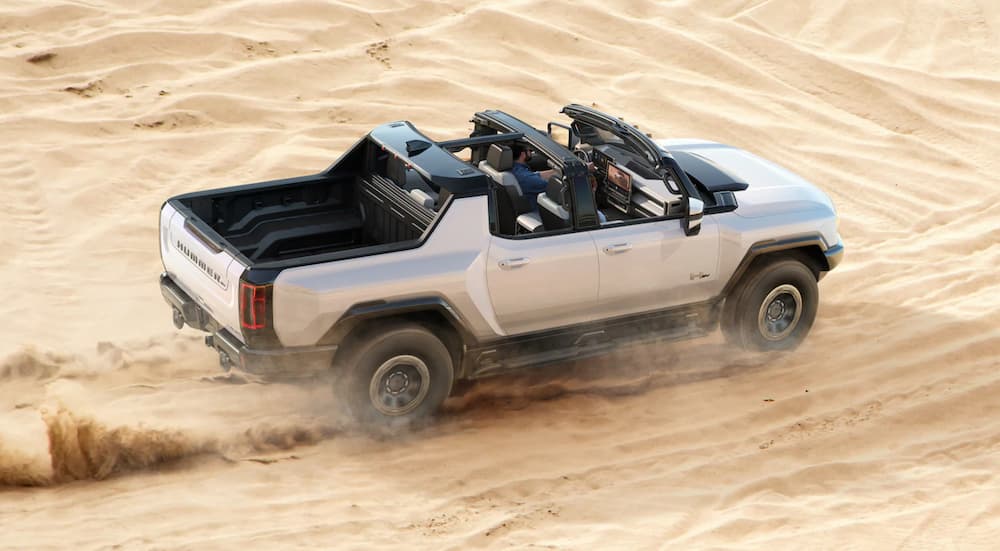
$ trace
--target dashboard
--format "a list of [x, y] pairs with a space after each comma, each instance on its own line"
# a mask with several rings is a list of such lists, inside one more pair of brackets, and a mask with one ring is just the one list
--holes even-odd
[[612, 144], [603, 144], [591, 147], [590, 151], [578, 150], [589, 158], [581, 157], [594, 163], [597, 181], [597, 192], [607, 205], [627, 217], [636, 218], [657, 217], [672, 213], [674, 208], [679, 208], [681, 198], [677, 184], [670, 179], [666, 182], [650, 167], [644, 158], [618, 145]]

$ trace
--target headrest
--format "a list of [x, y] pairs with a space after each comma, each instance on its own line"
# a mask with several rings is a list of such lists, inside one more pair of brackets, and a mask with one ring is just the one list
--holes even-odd
[[426, 208], [431, 209], [434, 207], [435, 202], [434, 198], [427, 193], [423, 190], [419, 189], [413, 189], [409, 191], [409, 194], [417, 203]]
[[562, 179], [558, 175], [554, 175], [549, 178], [546, 190], [546, 196], [553, 200], [557, 204], [561, 206], [566, 206], [568, 202], [565, 197], [566, 186], [564, 184]]
[[511, 149], [506, 146], [502, 146], [498, 144], [492, 144], [489, 149], [487, 155], [487, 163], [500, 172], [510, 171], [513, 166], [513, 155]]

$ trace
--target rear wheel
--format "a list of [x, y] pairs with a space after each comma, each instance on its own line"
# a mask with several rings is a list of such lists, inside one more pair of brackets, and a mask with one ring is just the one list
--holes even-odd
[[351, 346], [336, 368], [342, 371], [335, 384], [335, 391], [347, 408], [354, 419], [367, 426], [393, 427], [406, 426], [429, 417], [439, 408], [451, 391], [454, 376], [452, 357], [444, 343], [422, 325], [406, 323], [393, 325], [369, 331]]
[[744, 277], [726, 300], [720, 325], [728, 342], [752, 350], [788, 350], [797, 347], [809, 332], [814, 321], [818, 304], [818, 289], [816, 277], [812, 270], [798, 260], [786, 259], [759, 264]]

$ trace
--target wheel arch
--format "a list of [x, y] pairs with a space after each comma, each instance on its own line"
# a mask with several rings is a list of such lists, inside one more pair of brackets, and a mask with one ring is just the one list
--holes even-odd
[[829, 249], [819, 233], [785, 239], [769, 240], [756, 243], [750, 247], [723, 290], [722, 295], [728, 297], [735, 289], [737, 285], [744, 276], [752, 272], [754, 267], [762, 263], [771, 262], [782, 259], [791, 259], [800, 261], [812, 271], [817, 280], [821, 278], [821, 274], [833, 269], [825, 252]]
[[327, 332], [320, 342], [339, 345], [332, 362], [348, 354], [352, 347], [386, 324], [411, 323], [422, 326], [429, 330], [442, 341], [452, 356], [454, 375], [456, 381], [464, 376], [463, 358], [468, 344], [476, 341], [457, 312], [442, 296], [428, 296], [392, 301], [374, 301], [359, 303], [349, 308]]

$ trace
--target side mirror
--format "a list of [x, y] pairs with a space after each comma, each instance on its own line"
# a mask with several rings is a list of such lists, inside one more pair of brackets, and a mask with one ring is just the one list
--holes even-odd
[[687, 200], [688, 205], [687, 209], [687, 213], [682, 223], [685, 235], [690, 236], [697, 235], [700, 231], [704, 208], [704, 204], [702, 200], [691, 197]]

